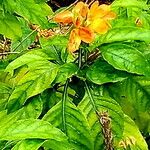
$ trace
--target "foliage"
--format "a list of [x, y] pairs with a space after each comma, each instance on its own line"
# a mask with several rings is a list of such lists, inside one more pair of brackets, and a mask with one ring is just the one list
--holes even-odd
[[[143, 0], [116, 0], [109, 6], [105, 5], [99, 6], [97, 0], [89, 9], [89, 5], [82, 2], [73, 4], [54, 12], [45, 0], [1, 0], [0, 5], [0, 56], [1, 54], [0, 70], [0, 149], [5, 150], [35, 150], [42, 149], [47, 150], [51, 149], [56, 150], [121, 150], [125, 149], [136, 150], [148, 150], [150, 127], [150, 104], [149, 102], [150, 92], [150, 16], [149, 1]], [[102, 15], [100, 19], [96, 16]], [[97, 21], [96, 25], [91, 23]]]

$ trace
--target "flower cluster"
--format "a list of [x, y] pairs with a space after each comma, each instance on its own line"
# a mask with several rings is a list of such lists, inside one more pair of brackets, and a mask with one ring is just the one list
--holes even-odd
[[54, 21], [58, 23], [67, 24], [72, 24], [73, 26], [73, 28], [70, 34], [69, 42], [68, 46], [68, 50], [73, 53], [74, 52], [78, 49], [82, 41], [86, 43], [91, 43], [93, 40], [95, 36], [95, 33], [104, 34], [107, 32], [110, 27], [109, 20], [114, 19], [116, 16], [117, 15], [113, 12], [111, 10], [109, 5], [104, 5], [106, 4], [99, 5], [99, 1], [95, 1], [91, 6], [87, 5], [87, 4], [82, 2], [78, 2], [75, 6], [71, 11], [67, 10], [59, 13], [54, 17]]

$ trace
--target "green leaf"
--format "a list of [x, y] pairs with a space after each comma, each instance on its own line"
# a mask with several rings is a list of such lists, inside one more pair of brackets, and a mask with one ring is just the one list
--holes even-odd
[[97, 95], [92, 92], [87, 88], [87, 92], [85, 95], [85, 96], [81, 102], [79, 103], [78, 108], [83, 112], [89, 123], [91, 129], [91, 133], [94, 140], [94, 149], [97, 150], [104, 149], [104, 145], [103, 130], [100, 121], [100, 116], [97, 116], [97, 114], [102, 114], [106, 112], [107, 113], [110, 120], [110, 126], [108, 130], [109, 130], [112, 132], [113, 138], [113, 143], [115, 147], [116, 145], [121, 138], [123, 133], [124, 123], [123, 117], [123, 113], [120, 106], [119, 105], [115, 100], [105, 97], [101, 97], [100, 95]]
[[126, 26], [124, 27], [120, 26], [122, 27], [113, 28], [106, 33], [105, 35], [101, 36], [97, 36], [93, 43], [91, 43], [90, 48], [92, 50], [97, 47], [104, 43], [110, 43], [118, 41], [136, 40], [141, 41], [150, 42], [150, 30], [142, 28], [136, 27]]
[[8, 13], [4, 13], [3, 15], [0, 11], [0, 34], [2, 34], [6, 36], [6, 37], [15, 40], [13, 39], [17, 39], [22, 36], [21, 26], [19, 22], [16, 17]]
[[55, 56], [55, 60], [59, 63], [61, 64], [66, 62], [67, 56], [69, 55], [67, 51], [66, 52], [66, 48], [68, 43], [68, 38], [65, 36], [59, 35], [55, 35], [57, 36], [54, 36], [50, 38], [46, 39], [44, 38], [40, 38], [40, 43], [42, 47], [42, 48], [50, 50], [48, 49], [51, 49], [51, 52], [52, 50]]
[[69, 78], [77, 73], [78, 69], [77, 65], [72, 63], [67, 63], [61, 66], [60, 67], [58, 71], [58, 73], [54, 82], [55, 83], [60, 83], [60, 82], [64, 83], [67, 79], [68, 78]]
[[130, 27], [126, 26], [128, 27], [122, 27], [114, 28], [107, 33], [109, 34], [104, 35], [104, 36], [102, 40], [103, 43], [109, 43], [117, 41], [133, 40], [138, 40], [148, 42], [150, 42], [150, 30], [142, 28], [136, 27], [132, 27], [128, 26]]
[[26, 0], [22, 1], [23, 0], [18, 0], [16, 1], [17, 5], [15, 11], [18, 14], [22, 16], [30, 22], [34, 23], [32, 24], [37, 24], [42, 26], [45, 27], [46, 27], [46, 24], [48, 24], [48, 20], [46, 18], [47, 15], [51, 15], [52, 14], [52, 10], [51, 9], [46, 3], [38, 4], [35, 3], [34, 0], [29, 0], [31, 1]]
[[53, 60], [55, 59], [55, 55], [54, 57], [52, 50], [48, 50], [50, 51], [43, 49], [39, 49], [37, 50], [33, 50], [24, 54], [10, 63], [9, 64], [6, 68], [5, 71], [7, 72], [11, 72], [9, 73], [13, 74], [13, 71], [18, 68], [25, 65], [31, 70], [36, 69], [34, 68], [38, 67], [36, 68], [43, 67], [44, 64], [47, 65], [50, 63], [46, 60]]
[[17, 19], [19, 20], [21, 27], [22, 32], [22, 36], [16, 40], [12, 41], [11, 43], [11, 47], [13, 51], [17, 51], [21, 52], [26, 50], [31, 47], [29, 46], [34, 43], [35, 39], [36, 39], [37, 33], [36, 31], [32, 31], [29, 27], [29, 23], [22, 18]]
[[73, 144], [72, 146], [68, 141], [63, 141], [59, 142], [59, 141], [48, 140], [44, 142], [46, 143], [43, 144], [43, 148], [44, 146], [46, 150], [48, 149], [49, 150], [49, 149], [56, 150], [74, 150]]
[[34, 118], [35, 119], [39, 117], [42, 111], [43, 107], [43, 103], [40, 96], [38, 96], [40, 95], [36, 96], [30, 99], [30, 103], [29, 103], [25, 106], [23, 108], [23, 112], [21, 118], [21, 119], [25, 119]]
[[138, 128], [134, 122], [134, 121], [129, 118], [129, 117], [125, 115], [124, 118], [124, 128], [123, 137], [118, 146], [117, 150], [131, 149], [132, 150], [148, 150], [148, 147], [143, 137]]
[[9, 124], [8, 122], [7, 126], [1, 126], [0, 135], [0, 140], [16, 140], [29, 139], [33, 138], [38, 139], [52, 139], [58, 141], [68, 140], [64, 133], [62, 132], [58, 129], [54, 127], [50, 124], [48, 122], [39, 120], [31, 119], [26, 119], [24, 120], [20, 120], [14, 123], [15, 124]]
[[7, 116], [6, 112], [2, 111], [0, 114], [1, 115], [0, 118], [1, 119], [0, 123], [0, 127], [6, 127], [10, 125], [14, 124], [14, 122], [20, 119], [23, 112], [23, 110], [21, 109], [13, 113], [11, 113], [8, 115]]
[[112, 3], [112, 7], [138, 7], [142, 9], [148, 9], [148, 7], [145, 2], [136, 0], [131, 0], [133, 1], [129, 0], [124, 0], [126, 1], [122, 0], [116, 0]]
[[46, 89], [52, 86], [51, 85], [51, 84], [54, 80], [57, 74], [58, 69], [56, 65], [52, 63], [44, 61], [46, 62], [46, 65], [41, 63], [40, 66], [35, 66], [38, 67], [33, 70], [31, 70], [28, 72], [18, 81], [17, 85], [10, 96], [8, 101], [7, 108], [10, 112], [14, 111], [19, 108], [23, 105], [24, 105], [27, 99], [38, 94], [42, 92]]
[[82, 149], [85, 150], [91, 150], [93, 149], [93, 145], [92, 140], [90, 134], [89, 127], [85, 118], [79, 109], [72, 103], [67, 100], [65, 105], [66, 106], [62, 107], [62, 103], [60, 102], [50, 109], [44, 117], [43, 120], [45, 120], [49, 122], [55, 126], [61, 128], [59, 129], [64, 129], [65, 126], [65, 130], [66, 134], [67, 135], [71, 144], [74, 145], [75, 149], [80, 150], [82, 146]]
[[88, 68], [86, 75], [87, 79], [93, 82], [93, 83], [101, 85], [102, 84], [110, 82], [116, 82], [124, 80], [126, 77], [127, 79], [127, 74], [125, 72], [119, 71], [115, 69], [110, 65], [106, 62], [99, 59], [100, 60], [98, 60]]
[[7, 83], [0, 82], [0, 111], [3, 110], [4, 110], [6, 104], [9, 97], [11, 93], [11, 89], [12, 90], [9, 84]]
[[13, 13], [16, 6], [16, 2], [13, 0], [1, 0], [0, 3], [1, 6], [2, 4], [2, 8], [3, 8], [5, 12]]
[[119, 82], [108, 87], [107, 86], [107, 91], [108, 91], [110, 96], [114, 98], [121, 106], [124, 112], [125, 113], [133, 119], [138, 126], [140, 130], [144, 132], [145, 133], [150, 132], [150, 113], [149, 115], [150, 109], [149, 110], [150, 106], [149, 100], [150, 94], [149, 86], [150, 88], [150, 78], [148, 77], [131, 77], [127, 79], [119, 83]]
[[42, 146], [43, 142], [44, 144], [44, 140], [38, 139], [26, 139], [28, 140], [23, 140], [17, 143], [12, 149], [13, 150], [38, 150], [39, 147]]
[[39, 149], [41, 146], [47, 148], [45, 149], [62, 150], [72, 150], [73, 148], [68, 142], [67, 140], [61, 141], [51, 140], [53, 139], [49, 140], [33, 139], [25, 139], [27, 140], [23, 140], [17, 143], [12, 149], [13, 150], [39, 150]]
[[115, 68], [121, 70], [127, 71], [127, 72], [139, 74], [144, 75], [150, 75], [150, 65], [147, 59], [138, 49], [134, 47], [129, 45], [130, 44], [117, 43], [113, 43], [115, 44], [109, 44], [105, 46], [101, 46], [100, 50], [102, 51], [102, 54], [105, 60], [109, 63]]

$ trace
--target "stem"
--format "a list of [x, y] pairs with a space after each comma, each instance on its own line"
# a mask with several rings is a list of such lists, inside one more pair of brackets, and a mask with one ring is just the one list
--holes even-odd
[[96, 115], [98, 113], [95, 102], [94, 103], [94, 99], [92, 95], [89, 87], [86, 81], [84, 81], [85, 85], [85, 88], [86, 90], [90, 100], [95, 112], [96, 112]]
[[[73, 6], [78, 3], [79, 0], [76, 0], [76, 1], [66, 8], [61, 11], [60, 13], [62, 13], [69, 9]], [[53, 14], [55, 15], [49, 18], [48, 17], [48, 21], [52, 20], [57, 14]]]
[[19, 48], [24, 41], [26, 41], [26, 39], [28, 39], [39, 27], [39, 26], [35, 29], [22, 40], [12, 51], [14, 51]]
[[80, 47], [79, 52], [78, 65], [80, 69], [82, 65], [82, 49]]
[[110, 120], [108, 115], [107, 112], [102, 112], [104, 113], [99, 114], [99, 111], [96, 107], [96, 103], [95, 105], [94, 99], [91, 92], [89, 87], [86, 81], [85, 82], [84, 80], [85, 84], [86, 91], [89, 97], [91, 103], [93, 107], [99, 121], [99, 122], [101, 125], [104, 137], [105, 145], [105, 150], [115, 150], [113, 149], [112, 134], [110, 126]]
[[63, 97], [62, 98], [62, 120], [63, 132], [66, 133], [66, 123], [65, 112], [65, 108], [67, 97], [67, 91], [69, 80], [68, 78], [64, 87]]
[[21, 52], [2, 52], [4, 53], [0, 53], [0, 55], [4, 55], [11, 54], [19, 54]]

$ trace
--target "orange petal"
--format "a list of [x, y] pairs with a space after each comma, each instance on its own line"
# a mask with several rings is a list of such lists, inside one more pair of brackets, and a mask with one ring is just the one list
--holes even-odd
[[82, 17], [86, 17], [87, 14], [89, 9], [88, 10], [88, 5], [82, 2], [78, 2], [72, 11], [75, 15], [81, 15]]
[[116, 14], [112, 11], [111, 10], [110, 5], [103, 4], [99, 6], [99, 2], [97, 1], [93, 3], [90, 9], [88, 17], [92, 20], [91, 21], [98, 18], [104, 18], [108, 20], [116, 18]]
[[58, 23], [68, 24], [73, 22], [73, 16], [72, 12], [71, 12], [67, 10], [68, 11], [61, 12], [57, 14], [54, 18], [54, 21]]
[[91, 5], [90, 10], [90, 14], [94, 14], [98, 8], [99, 6], [99, 1], [96, 1]]
[[94, 38], [94, 34], [91, 29], [90, 29], [87, 27], [80, 27], [79, 30], [79, 35], [82, 41], [84, 41], [86, 43], [91, 43], [92, 42]]
[[78, 33], [79, 33], [79, 30], [77, 29], [73, 29], [71, 32], [69, 40], [68, 49], [69, 51], [73, 53], [74, 52], [79, 49], [79, 48], [81, 41], [81, 40]]
[[73, 20], [74, 25], [77, 27], [81, 26], [84, 20], [85, 19], [81, 16], [77, 16], [76, 19]]
[[113, 19], [116, 18], [116, 14], [112, 11], [111, 12], [111, 8], [110, 5], [103, 4], [99, 6], [99, 8], [101, 12], [100, 15], [101, 13], [101, 17], [102, 17], [109, 20], [109, 19]]
[[108, 31], [109, 27], [109, 24], [103, 19], [99, 19], [101, 18], [95, 20], [90, 24], [89, 28], [100, 34], [104, 34]]
[[103, 18], [108, 20], [115, 19], [117, 15], [116, 14], [115, 12], [111, 11], [110, 12], [106, 14]]
[[99, 2], [97, 1], [95, 1], [91, 6], [89, 11], [87, 19], [90, 21], [94, 18], [99, 17]]

